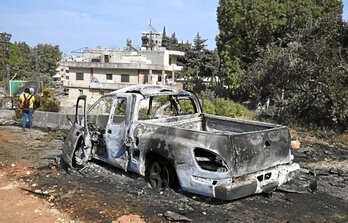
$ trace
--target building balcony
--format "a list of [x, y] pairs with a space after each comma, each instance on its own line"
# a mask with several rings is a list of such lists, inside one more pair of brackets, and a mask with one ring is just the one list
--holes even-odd
[[63, 86], [65, 87], [72, 88], [77, 88], [92, 89], [111, 90], [115, 90], [130, 86], [135, 85], [137, 84], [133, 84], [115, 83], [103, 83], [85, 82], [74, 82], [66, 80], [63, 82]]
[[[74, 67], [75, 68], [93, 68], [114, 69], [127, 69], [154, 70], [161, 70], [172, 71], [173, 67], [172, 65], [168, 66], [152, 64], [138, 63], [111, 63], [91, 62], [82, 62], [64, 61], [60, 61], [59, 64], [70, 68]], [[182, 67], [176, 66], [175, 65], [176, 69], [180, 69]]]

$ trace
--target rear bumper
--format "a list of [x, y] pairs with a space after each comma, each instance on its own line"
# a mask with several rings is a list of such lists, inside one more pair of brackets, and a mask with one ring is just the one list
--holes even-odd
[[235, 179], [232, 183], [216, 185], [214, 189], [214, 197], [225, 200], [232, 200], [247, 196], [253, 194], [268, 192], [287, 182], [297, 175], [300, 167], [297, 163], [292, 163], [294, 164], [282, 165], [269, 169], [245, 176], [240, 177]]

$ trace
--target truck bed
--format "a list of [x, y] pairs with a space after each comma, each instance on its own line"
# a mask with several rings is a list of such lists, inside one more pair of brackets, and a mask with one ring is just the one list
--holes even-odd
[[287, 127], [260, 122], [250, 121], [218, 116], [203, 114], [199, 115], [198, 114], [189, 115], [139, 121], [142, 123], [151, 127], [152, 131], [159, 129], [167, 135], [158, 137], [169, 139], [173, 137], [168, 133], [172, 133], [182, 140], [177, 140], [188, 143], [193, 143], [198, 148], [209, 148], [223, 157], [230, 157], [226, 161], [233, 170], [233, 176], [237, 177], [274, 167], [278, 165], [290, 163], [292, 159], [290, 151], [290, 134]]
[[178, 116], [174, 117], [155, 119], [147, 120], [143, 120], [140, 122], [170, 126], [197, 131], [221, 133], [231, 134], [245, 133], [265, 130], [280, 127], [282, 126], [272, 124], [252, 121], [243, 120], [239, 119], [217, 116], [213, 115], [203, 114], [199, 115], [195, 114], [194, 115]]

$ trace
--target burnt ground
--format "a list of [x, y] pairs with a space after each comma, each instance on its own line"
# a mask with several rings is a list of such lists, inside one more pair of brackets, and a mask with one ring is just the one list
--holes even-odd
[[[24, 188], [35, 193], [26, 192], [47, 201], [49, 205], [63, 213], [76, 222], [111, 222], [125, 215], [133, 215], [140, 216], [145, 222], [168, 222], [164, 215], [168, 210], [186, 217], [195, 222], [348, 222], [348, 148], [328, 140], [310, 136], [302, 133], [297, 136], [301, 142], [301, 148], [295, 151], [295, 160], [304, 168], [299, 177], [283, 187], [282, 189], [267, 195], [256, 195], [233, 201], [223, 201], [183, 192], [184, 191], [170, 189], [163, 192], [152, 190], [143, 177], [130, 173], [126, 173], [116, 168], [97, 162], [91, 162], [83, 171], [68, 173], [60, 167], [60, 156], [63, 145], [62, 139], [57, 140], [50, 137], [50, 133], [35, 129], [23, 133], [19, 127], [13, 126], [0, 126], [0, 171], [2, 175], [7, 175], [12, 182], [21, 182]], [[10, 170], [12, 165], [20, 166], [30, 171], [30, 174], [18, 174]], [[312, 193], [308, 191], [308, 184], [315, 180], [318, 184], [318, 189]]]

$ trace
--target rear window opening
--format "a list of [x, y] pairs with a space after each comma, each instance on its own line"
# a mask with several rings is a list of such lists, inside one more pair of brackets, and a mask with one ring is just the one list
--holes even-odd
[[[193, 114], [198, 112], [195, 106], [194, 102], [191, 98], [173, 95], [163, 95], [161, 96], [152, 96], [148, 98], [143, 99], [140, 103], [140, 107], [138, 117], [141, 120], [143, 120], [164, 117], [168, 117], [182, 115]], [[162, 91], [167, 91], [166, 89]]]

